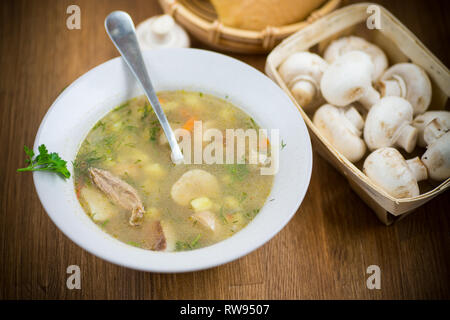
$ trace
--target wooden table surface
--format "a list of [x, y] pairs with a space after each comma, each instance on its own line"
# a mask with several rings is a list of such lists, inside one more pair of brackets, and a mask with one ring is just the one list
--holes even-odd
[[[117, 9], [125, 10], [138, 22], [161, 11], [157, 1], [148, 0], [134, 1], [117, 0], [55, 1], [2, 1], [0, 5], [0, 141], [3, 153], [0, 157], [0, 298], [84, 299], [325, 299], [450, 298], [450, 192], [439, 196], [399, 223], [389, 227], [384, 226], [350, 188], [345, 179], [316, 153], [310, 187], [298, 212], [286, 227], [267, 244], [245, 257], [217, 268], [187, 274], [155, 274], [135, 271], [108, 263], [86, 252], [63, 235], [48, 217], [39, 202], [30, 173], [17, 174], [14, 170], [24, 164], [23, 144], [32, 145], [41, 120], [62, 89], [93, 67], [119, 55], [104, 31], [103, 22], [108, 13]], [[429, 49], [448, 66], [450, 66], [448, 1], [397, 1], [381, 2], [422, 40]], [[66, 267], [73, 264], [81, 266], [81, 290], [67, 290], [66, 285]], [[66, 9], [72, 3], [81, 7], [81, 30], [67, 30], [66, 25]], [[366, 268], [373, 264], [381, 267], [381, 290], [369, 290], [366, 286]], [[266, 56], [231, 55], [263, 70]], [[193, 46], [204, 47], [194, 40]]]

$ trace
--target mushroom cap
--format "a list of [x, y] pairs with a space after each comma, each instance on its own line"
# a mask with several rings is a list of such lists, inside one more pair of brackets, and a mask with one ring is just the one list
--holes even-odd
[[424, 139], [424, 130], [427, 125], [434, 119], [438, 119], [441, 124], [446, 128], [450, 129], [450, 111], [428, 111], [415, 117], [413, 121], [412, 125], [418, 129], [418, 139], [417, 144], [421, 147], [426, 147], [426, 143]]
[[[360, 138], [361, 132], [345, 115], [346, 110], [343, 108], [338, 108], [329, 104], [325, 104], [318, 109], [314, 114], [313, 121], [317, 128], [336, 149], [351, 162], [357, 162], [364, 156], [366, 149], [364, 141]], [[357, 111], [353, 109], [356, 113]]]
[[429, 175], [431, 179], [439, 181], [444, 180], [450, 177], [450, 133], [449, 131], [428, 146], [426, 151], [421, 158], [428, 170]]
[[178, 204], [184, 206], [188, 205], [192, 199], [193, 199], [205, 196], [208, 197], [212, 197], [216, 196], [219, 192], [219, 184], [216, 177], [210, 173], [204, 170], [198, 169], [194, 169], [186, 172], [174, 183], [171, 189], [171, 196], [174, 201]]
[[414, 114], [420, 114], [425, 112], [428, 108], [431, 102], [432, 90], [431, 83], [427, 74], [422, 68], [412, 63], [399, 63], [392, 66], [382, 75], [380, 85], [382, 96], [384, 96], [383, 81], [390, 80], [395, 76], [399, 77], [404, 81], [406, 88], [406, 95], [404, 98], [410, 102], [414, 110]]
[[363, 166], [363, 172], [368, 176], [371, 181], [383, 189], [389, 194], [395, 198], [406, 198], [418, 196], [420, 192], [416, 179], [413, 173], [409, 168], [407, 163], [398, 150], [389, 147], [387, 148], [380, 148], [370, 154], [366, 159]]
[[[320, 81], [325, 70], [328, 66], [328, 63], [316, 54], [305, 51], [303, 52], [297, 52], [289, 56], [281, 65], [279, 69], [279, 73], [296, 99], [301, 105], [302, 107], [306, 107], [313, 102], [323, 100], [320, 94]], [[318, 106], [316, 102], [314, 106]]]
[[[364, 130], [364, 139], [370, 150], [373, 150], [384, 147], [390, 147], [394, 145], [399, 136], [400, 130], [411, 123], [413, 118], [413, 110], [411, 104], [403, 98], [391, 96], [382, 98], [379, 102], [372, 107], [367, 115]], [[414, 148], [415, 140], [413, 144], [412, 148]], [[415, 132], [417, 138], [417, 129]]]
[[341, 56], [332, 63], [325, 71], [321, 80], [320, 86], [323, 97], [327, 100], [327, 102], [336, 106], [343, 107], [348, 105], [353, 102], [358, 100], [365, 95], [369, 87], [371, 87], [371, 75], [373, 72], [373, 64], [369, 56], [365, 53], [361, 51], [351, 51]]
[[384, 52], [377, 46], [371, 43], [360, 37], [352, 36], [347, 37], [343, 37], [333, 41], [327, 48], [324, 53], [324, 59], [330, 64], [334, 62], [337, 58], [350, 51], [359, 50], [357, 51], [362, 51], [369, 55], [372, 61], [374, 68], [372, 75], [372, 81], [375, 81], [379, 79], [388, 66], [388, 60]]
[[328, 67], [328, 63], [322, 58], [318, 55], [307, 51], [303, 51], [301, 52], [297, 52], [291, 55], [281, 64], [279, 68], [279, 72], [284, 81], [289, 85], [297, 76], [302, 75], [307, 75], [311, 77], [319, 83], [324, 71]]

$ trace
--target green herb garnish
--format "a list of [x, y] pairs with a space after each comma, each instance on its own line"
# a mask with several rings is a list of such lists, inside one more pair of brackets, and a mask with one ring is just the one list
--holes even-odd
[[129, 101], [128, 101], [124, 103], [115, 108], [113, 111], [118, 111], [128, 106], [129, 105]]
[[140, 249], [141, 245], [141, 244], [138, 243], [133, 241], [129, 241], [128, 243], [127, 241], [127, 244], [137, 247], [139, 247]]
[[240, 196], [238, 202], [239, 200], [239, 204], [241, 204], [246, 200], [247, 196], [248, 196], [246, 192], [242, 192]]
[[152, 125], [149, 130], [150, 136], [150, 140], [152, 141], [156, 141], [157, 134], [161, 131], [160, 130], [159, 122], [160, 121], [156, 120], [151, 123]]
[[177, 241], [176, 244], [176, 251], [180, 251], [191, 250], [195, 249], [195, 248], [198, 244], [199, 239], [201, 238], [201, 234], [198, 234], [191, 242], [183, 241]]
[[259, 128], [259, 127], [256, 123], [253, 118], [251, 118], [250, 116], [249, 121], [250, 128], [252, 128], [256, 130], [260, 129]]
[[147, 102], [144, 106], [143, 110], [143, 114], [141, 118], [141, 120], [143, 120], [151, 113], [152, 109], [149, 108], [150, 106]]
[[35, 158], [34, 155], [34, 151], [26, 146], [24, 146], [24, 150], [27, 156], [26, 162], [28, 165], [28, 167], [22, 168], [17, 169], [18, 172], [31, 171], [45, 171], [57, 173], [65, 179], [70, 178], [70, 173], [68, 170], [66, 164], [68, 163], [64, 160], [56, 153], [48, 153], [47, 147], [43, 144], [38, 147], [39, 153]]
[[286, 146], [286, 142], [285, 144], [283, 140], [281, 140], [281, 150], [285, 148]]
[[219, 214], [219, 216], [223, 222], [225, 224], [229, 223], [228, 222], [223, 213], [223, 206], [221, 206]]
[[259, 213], [260, 209], [258, 208], [256, 209], [251, 210], [253, 211], [247, 212], [243, 215], [248, 219], [251, 220]]
[[227, 167], [228, 171], [232, 177], [232, 180], [235, 181], [243, 181], [248, 174], [249, 172], [248, 168], [246, 164], [228, 164]]
[[104, 228], [109, 221], [110, 220], [105, 220], [101, 225], [102, 228]]
[[104, 131], [105, 127], [105, 123], [101, 121], [98, 121], [94, 126], [92, 130], [96, 130], [97, 128], [102, 127], [102, 131]]

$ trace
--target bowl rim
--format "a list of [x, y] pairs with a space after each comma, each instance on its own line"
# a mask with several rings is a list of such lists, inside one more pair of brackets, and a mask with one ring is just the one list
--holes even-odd
[[[241, 249], [233, 255], [228, 255], [221, 258], [191, 265], [187, 267], [181, 266], [159, 267], [145, 266], [125, 261], [120, 257], [100, 251], [95, 246], [89, 245], [89, 241], [81, 237], [73, 236], [67, 225], [63, 225], [58, 222], [55, 215], [44, 197], [43, 190], [40, 189], [39, 183], [42, 173], [37, 172], [33, 172], [33, 180], [39, 199], [47, 214], [60, 231], [72, 241], [83, 249], [96, 256], [111, 263], [133, 269], [142, 271], [164, 273], [174, 273], [198, 271], [222, 265], [240, 258], [259, 248], [270, 240], [283, 229], [292, 218], [298, 210], [305, 196], [308, 189], [311, 177], [313, 160], [311, 143], [308, 131], [305, 123], [296, 107], [285, 93], [271, 80], [264, 74], [252, 66], [223, 54], [207, 50], [188, 48], [171, 48], [147, 51], [143, 51], [143, 55], [156, 51], [188, 51], [196, 53], [221, 56], [221, 58], [230, 60], [252, 70], [273, 84], [273, 86], [283, 94], [293, 109], [297, 110], [299, 119], [302, 125], [298, 129], [302, 131], [307, 147], [304, 151], [307, 161], [302, 165], [306, 167], [306, 175], [304, 178], [303, 188], [295, 190], [296, 195], [296, 203], [292, 207], [291, 211], [277, 226], [258, 238], [258, 241], [253, 241], [251, 245], [247, 245], [245, 249]], [[48, 119], [57, 107], [59, 102], [76, 85], [97, 72], [101, 69], [121, 62], [120, 56], [104, 62], [96, 66], [80, 76], [62, 91], [49, 108], [42, 120], [36, 135], [33, 149], [37, 150], [39, 144], [43, 129], [47, 125]], [[252, 221], [235, 235], [212, 245], [205, 247], [189, 251], [175, 252], [156, 252], [133, 247], [117, 240], [126, 247], [128, 251], [132, 252], [143, 251], [147, 253], [151, 252], [154, 256], [165, 255], [175, 255], [179, 257], [178, 259], [188, 259], [193, 258], [209, 251], [213, 248], [218, 248], [231, 239], [235, 238], [238, 233], [245, 232]], [[98, 230], [107, 235], [112, 239], [106, 232]], [[267, 204], [267, 200], [263, 207]]]

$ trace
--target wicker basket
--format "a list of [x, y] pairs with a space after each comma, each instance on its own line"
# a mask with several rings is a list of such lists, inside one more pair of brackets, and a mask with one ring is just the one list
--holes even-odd
[[173, 18], [193, 35], [203, 42], [219, 50], [243, 53], [264, 53], [268, 52], [283, 39], [310, 24], [319, 18], [331, 12], [339, 6], [341, 0], [329, 0], [317, 10], [313, 11], [308, 18], [304, 21], [280, 27], [268, 27], [260, 31], [255, 31], [239, 29], [225, 26], [218, 21], [215, 10], [209, 2], [204, 0], [159, 0], [164, 12], [173, 16]]
[[364, 3], [344, 7], [320, 19], [286, 39], [271, 52], [266, 63], [266, 73], [279, 84], [295, 103], [299, 109], [308, 127], [314, 148], [320, 154], [345, 176], [356, 193], [372, 208], [383, 223], [389, 224], [427, 202], [450, 187], [450, 178], [438, 185], [433, 185], [429, 182], [420, 185], [422, 192], [419, 196], [413, 198], [401, 199], [394, 198], [372, 182], [361, 170], [361, 163], [354, 164], [349, 161], [332, 146], [322, 135], [314, 125], [310, 118], [297, 103], [281, 78], [277, 70], [282, 61], [295, 52], [308, 50], [321, 54], [331, 40], [343, 36], [352, 34], [363, 37], [381, 47], [388, 56], [390, 64], [401, 62], [410, 61], [424, 68], [430, 77], [432, 83], [433, 95], [430, 109], [445, 109], [450, 91], [450, 75], [449, 71], [409, 30], [384, 8], [379, 6], [381, 19], [381, 30], [370, 30], [366, 27], [367, 9], [370, 3]]

